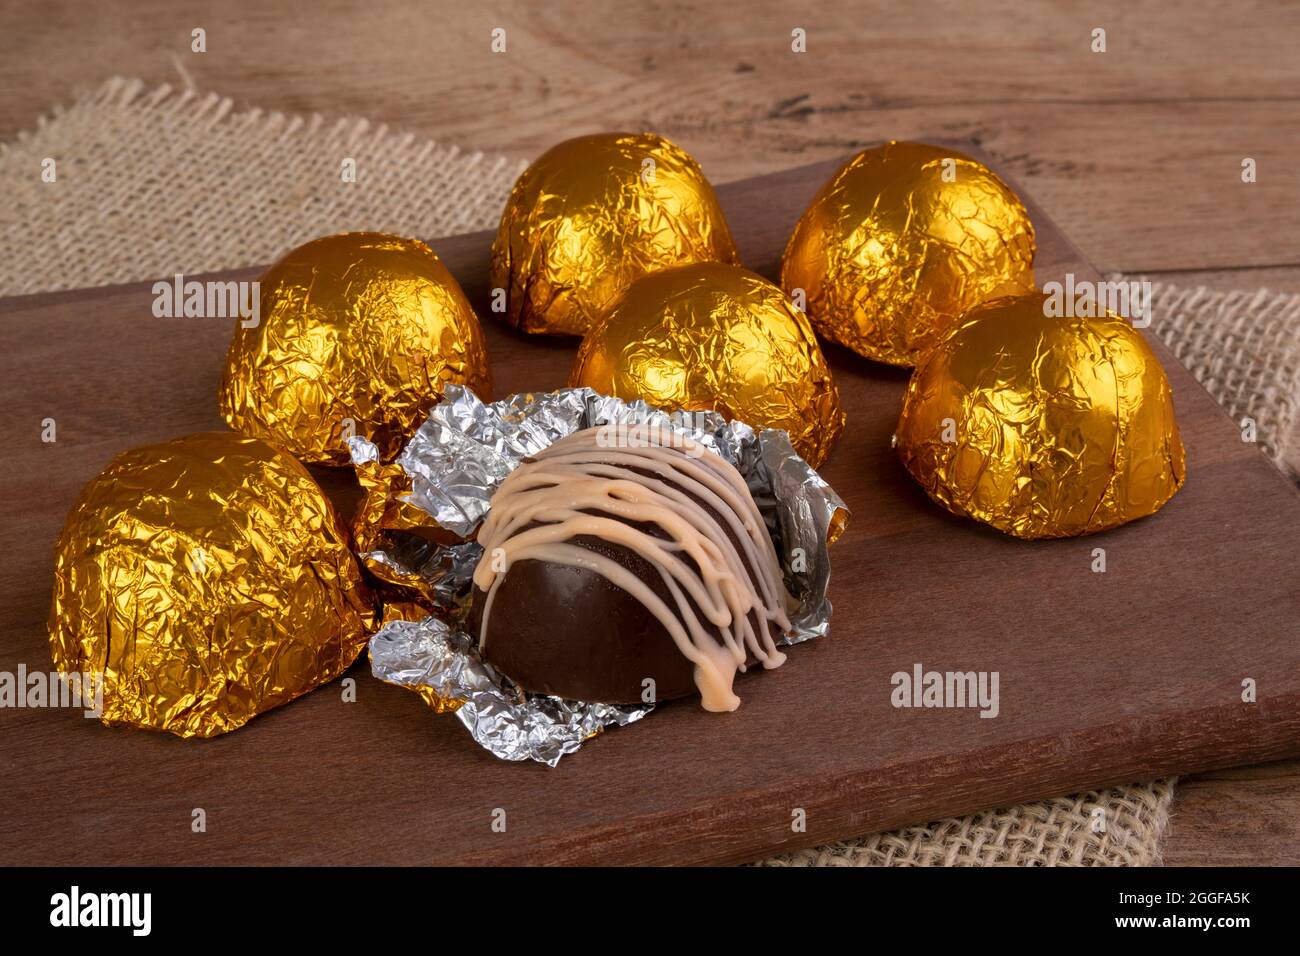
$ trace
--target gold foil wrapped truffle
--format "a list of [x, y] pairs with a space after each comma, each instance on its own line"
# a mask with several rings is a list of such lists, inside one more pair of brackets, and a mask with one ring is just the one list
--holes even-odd
[[1094, 318], [1046, 316], [1043, 294], [999, 299], [976, 308], [923, 358], [909, 384], [895, 438], [903, 464], [934, 500], [956, 514], [976, 518], [1012, 535], [1027, 538], [1063, 537], [1102, 531], [1155, 512], [1178, 491], [1185, 479], [1185, 458], [1169, 386], [1162, 367], [1143, 337], [1126, 321], [1111, 314]]
[[370, 597], [331, 504], [304, 467], [285, 452], [257, 439], [216, 432], [197, 434], [121, 454], [85, 488], [69, 516], [57, 546], [54, 594], [49, 626], [53, 662], [61, 673], [103, 674], [103, 723], [167, 731], [182, 737], [208, 737], [236, 729], [256, 715], [287, 702], [342, 674], [366, 645], [373, 614]]
[[741, 267], [720, 263], [700, 263], [654, 273], [638, 280], [584, 339], [568, 382], [627, 400], [638, 399], [668, 411], [712, 409], [757, 428], [785, 429], [798, 453], [815, 468], [825, 461], [843, 429], [845, 418], [836, 387], [808, 320], [776, 285]]
[[648, 133], [589, 135], [559, 143], [536, 160], [517, 180], [503, 214], [491, 253], [491, 285], [505, 291], [505, 321], [526, 333], [581, 335], [639, 276], [676, 265], [712, 260], [739, 263], [735, 245], [714, 192], [694, 158], [664, 138]]
[[1035, 234], [1025, 208], [1010, 188], [983, 164], [956, 151], [920, 143], [893, 142], [857, 154], [824, 185], [798, 223], [783, 256], [781, 285], [797, 302], [802, 288], [807, 312], [818, 333], [869, 358], [896, 365], [910, 366], [972, 306], [995, 297], [1033, 292]]
[[228, 353], [220, 395], [221, 413], [233, 429], [281, 444], [303, 461], [345, 466], [350, 461], [346, 440], [354, 434], [374, 441], [384, 456], [394, 455], [437, 402], [446, 382], [464, 383], [486, 398], [492, 388], [483, 337], [477, 318], [458, 283], [434, 253], [420, 241], [373, 233], [353, 233], [325, 237], [296, 248], [270, 268], [260, 281], [260, 317], [255, 327], [238, 326]]

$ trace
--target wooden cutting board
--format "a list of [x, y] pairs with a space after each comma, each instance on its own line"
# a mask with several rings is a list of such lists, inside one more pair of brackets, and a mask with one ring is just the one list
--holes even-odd
[[[477, 748], [454, 718], [433, 715], [414, 694], [371, 679], [364, 658], [353, 670], [358, 700], [345, 703], [337, 682], [212, 742], [106, 727], [68, 710], [0, 709], [0, 863], [694, 863], [750, 860], [785, 849], [1069, 791], [1300, 754], [1300, 496], [1154, 338], [1172, 383], [1190, 467], [1186, 488], [1157, 516], [1087, 539], [1024, 543], [941, 511], [906, 475], [889, 444], [907, 374], [829, 347], [849, 427], [824, 472], [854, 512], [850, 529], [833, 550], [833, 629], [828, 637], [794, 649], [785, 668], [740, 679], [741, 710], [709, 715], [690, 702], [669, 703], [638, 725], [605, 734], [553, 768], [500, 762]], [[215, 396], [230, 329], [223, 320], [153, 318], [150, 283], [0, 301], [1, 397], [8, 426], [0, 482], [0, 670], [50, 668], [45, 632], [54, 540], [79, 489], [120, 450], [220, 425]], [[718, 189], [746, 264], [771, 277], [796, 218], [836, 164], [818, 164]], [[998, 671], [1001, 711], [990, 720], [973, 709], [897, 709], [891, 705], [892, 673], [924, 669]], [[487, 324], [497, 394], [562, 385], [574, 344], [526, 340]], [[433, 242], [486, 318], [488, 233]], [[1037, 280], [1098, 277], [1050, 220], [1030, 204], [1039, 239]], [[355, 497], [345, 472], [332, 472], [325, 483], [345, 508]], [[57, 443], [40, 441], [45, 418], [57, 421]], [[1258, 682], [1258, 702], [1241, 701], [1245, 678]], [[1093, 548], [1106, 550], [1106, 572], [1093, 573]], [[198, 808], [206, 813], [206, 833], [192, 831]], [[254, 279], [261, 269], [223, 276]]]

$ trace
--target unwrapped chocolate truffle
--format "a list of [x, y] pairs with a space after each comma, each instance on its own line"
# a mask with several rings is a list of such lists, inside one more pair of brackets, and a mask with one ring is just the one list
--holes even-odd
[[1112, 314], [1095, 317], [1048, 316], [1043, 294], [997, 299], [974, 309], [924, 357], [909, 382], [895, 439], [903, 464], [935, 501], [957, 514], [976, 518], [1012, 535], [1027, 538], [1063, 537], [1101, 531], [1156, 512], [1179, 490], [1185, 478], [1185, 460], [1168, 380], [1155, 354], [1132, 324]]
[[376, 233], [349, 233], [316, 239], [288, 253], [260, 278], [260, 318], [256, 325], [240, 324], [230, 345], [220, 395], [221, 412], [231, 428], [281, 444], [303, 461], [345, 466], [350, 458], [346, 440], [354, 435], [373, 440], [384, 456], [394, 455], [440, 397], [447, 382], [466, 384], [485, 397], [492, 391], [482, 330], [459, 284], [433, 252], [422, 242]]
[[711, 260], [739, 262], [732, 238], [713, 190], [693, 157], [669, 141], [654, 134], [609, 133], [577, 137], [554, 146], [527, 168], [514, 186], [501, 220], [491, 253], [491, 285], [504, 291], [504, 320], [523, 332], [579, 336], [639, 276], [674, 265]]
[[797, 452], [815, 468], [827, 459], [846, 422], [836, 386], [808, 320], [778, 287], [746, 269], [723, 263], [699, 263], [654, 273], [637, 280], [584, 338], [568, 382], [627, 400], [638, 399], [667, 410], [713, 410], [754, 427], [786, 430]]
[[528, 691], [590, 702], [647, 703], [700, 692], [705, 710], [731, 711], [741, 703], [731, 687], [737, 672], [754, 663], [776, 668], [786, 659], [775, 643], [791, 628], [790, 615], [796, 604], [785, 588], [776, 550], [744, 479], [732, 464], [680, 433], [645, 425], [609, 425], [582, 430], [558, 441], [518, 467], [499, 485], [477, 539], [485, 551], [475, 571], [471, 627], [485, 660]]
[[993, 297], [1028, 293], [1034, 290], [1035, 232], [1024, 207], [1012, 190], [983, 164], [955, 150], [918, 143], [894, 142], [855, 155], [824, 185], [798, 223], [783, 256], [781, 286], [794, 297], [804, 296], [807, 314], [818, 333], [869, 358], [896, 365], [910, 366], [970, 308]]
[[285, 703], [342, 674], [365, 646], [374, 619], [371, 599], [330, 502], [303, 466], [287, 453], [264, 442], [227, 432], [202, 433], [123, 453], [87, 485], [67, 519], [56, 550], [54, 597], [49, 624], [52, 657], [61, 673], [103, 673], [103, 723], [167, 731], [182, 737], [209, 737], [238, 728], [258, 714]]

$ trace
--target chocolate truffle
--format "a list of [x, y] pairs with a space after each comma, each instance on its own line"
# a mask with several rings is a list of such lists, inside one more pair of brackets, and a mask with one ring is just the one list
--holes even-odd
[[731, 688], [737, 672], [756, 662], [773, 669], [785, 661], [776, 643], [790, 628], [789, 613], [795, 604], [785, 588], [776, 549], [742, 476], [730, 463], [684, 435], [642, 424], [589, 428], [562, 439], [518, 467], [497, 489], [478, 538], [485, 551], [475, 571], [470, 626], [485, 659], [527, 691], [592, 702], [639, 703], [700, 693], [705, 710], [733, 711], [741, 702]]
[[569, 377], [569, 386], [588, 386], [603, 395], [642, 400], [665, 411], [710, 409], [754, 427], [785, 430], [799, 455], [816, 468], [827, 459], [845, 425], [845, 416], [835, 384], [809, 320], [778, 287], [753, 272], [728, 263], [705, 262], [657, 271], [634, 281], [612, 309], [599, 318], [584, 338]]
[[69, 515], [56, 548], [53, 602], [49, 619], [50, 650], [56, 668], [63, 673], [99, 675], [102, 700], [99, 717], [107, 725], [166, 731], [184, 738], [206, 738], [225, 733], [342, 675], [365, 648], [373, 626], [374, 604], [333, 506], [306, 468], [282, 448], [229, 432], [206, 432], [124, 452], [86, 486]]
[[1130, 322], [1112, 313], [1091, 316], [1059, 314], [1044, 292], [1025, 296], [1000, 298], [975, 308], [924, 357], [910, 380], [896, 434], [896, 447], [905, 467], [939, 505], [1020, 538], [1058, 538], [1100, 532], [1155, 513], [1184, 485], [1187, 467], [1170, 385], [1156, 353]]
[[972, 307], [999, 296], [1031, 293], [1035, 286], [1032, 264], [1036, 250], [1035, 231], [1026, 209], [1012, 189], [981, 162], [945, 146], [893, 141], [855, 155], [823, 186], [798, 223], [782, 257], [781, 286], [794, 298], [802, 288], [808, 317], [817, 333], [872, 360], [912, 367]]
[[482, 328], [460, 285], [436, 254], [421, 241], [378, 233], [362, 232], [321, 237], [291, 251], [261, 276], [258, 321], [238, 325], [229, 348], [219, 396], [221, 413], [232, 429], [279, 445], [301, 461], [348, 467], [351, 459], [347, 438], [357, 435], [374, 442], [385, 461], [395, 456], [438, 402], [446, 384], [464, 384], [486, 398], [492, 388]]
[[490, 280], [492, 288], [505, 291], [503, 320], [527, 334], [583, 335], [637, 278], [664, 268], [702, 261], [740, 262], [719, 201], [697, 162], [678, 146], [655, 134], [604, 133], [579, 137], [557, 144], [532, 163], [517, 180], [503, 213], [491, 251]]

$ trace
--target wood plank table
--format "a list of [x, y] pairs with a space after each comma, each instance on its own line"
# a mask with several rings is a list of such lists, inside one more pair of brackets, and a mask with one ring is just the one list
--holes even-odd
[[[1064, 0], [1040, 4], [937, 2], [825, 5], [794, 13], [778, 0], [745, 3], [743, 14], [709, 3], [598, 5], [569, 0], [533, 6], [489, 0], [454, 15], [393, 0], [357, 5], [341, 0], [234, 0], [216, 9], [202, 0], [145, 0], [87, 5], [68, 0], [16, 0], [0, 8], [0, 141], [33, 127], [36, 115], [114, 73], [231, 95], [237, 106], [364, 116], [466, 146], [531, 157], [562, 136], [631, 125], [657, 129], [692, 149], [715, 182], [839, 155], [880, 136], [975, 138], [1040, 201], [1101, 271], [1141, 272], [1189, 285], [1300, 291], [1300, 171], [1291, 160], [1300, 148], [1300, 62], [1294, 55], [1300, 12], [1294, 5], [1263, 5], [1241, 15], [1209, 0], [1148, 8], [1114, 0], [1081, 8]], [[1237, 858], [1242, 839], [1257, 861], [1300, 864], [1300, 762], [1182, 782], [1166, 856], [1171, 862], [1204, 863]], [[508, 29], [509, 52], [489, 55], [486, 36], [497, 25]], [[1260, 161], [1260, 181], [1243, 187], [1238, 164], [1248, 154]], [[787, 52], [792, 27], [807, 29], [808, 52], [798, 59]], [[190, 52], [191, 29], [202, 24], [210, 35], [206, 54]], [[1091, 30], [1107, 29], [1107, 53], [1091, 53]], [[1260, 838], [1247, 840], [1257, 814]]]

